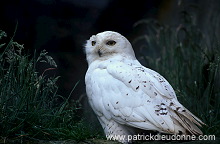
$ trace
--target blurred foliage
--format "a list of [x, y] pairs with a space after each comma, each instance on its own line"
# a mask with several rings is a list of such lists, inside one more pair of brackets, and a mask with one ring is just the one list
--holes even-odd
[[161, 24], [155, 20], [149, 19], [140, 20], [135, 24], [135, 28], [142, 27], [142, 34], [134, 40], [133, 44], [139, 47], [141, 55], [140, 59], [144, 65], [158, 72], [168, 80], [175, 90], [179, 101], [208, 125], [203, 127], [204, 134], [213, 134], [220, 137], [220, 70], [220, 46], [219, 35], [216, 28], [220, 23], [216, 20], [214, 18], [218, 19], [218, 16], [214, 17], [207, 28], [210, 33], [206, 33], [201, 30], [195, 20], [195, 14], [188, 13], [187, 11], [180, 11], [181, 22], [175, 26]]
[[[48, 140], [62, 140], [71, 139], [78, 141], [93, 137], [97, 133], [91, 133], [81, 118], [76, 115], [76, 111], [81, 108], [78, 102], [68, 102], [72, 92], [71, 92], [67, 99], [57, 94], [58, 86], [57, 88], [56, 82], [59, 77], [46, 76], [47, 71], [56, 69], [57, 65], [53, 59], [44, 49], [38, 57], [34, 56], [34, 57], [24, 54], [24, 46], [14, 42], [12, 37], [9, 42], [0, 44], [1, 51], [0, 56], [0, 130], [0, 142], [3, 143], [11, 142], [20, 143], [27, 141]], [[36, 65], [40, 65], [42, 63], [47, 63], [49, 67], [40, 75], [36, 70]], [[7, 36], [4, 31], [0, 30], [0, 43]], [[76, 84], [72, 90], [73, 91], [77, 84]]]

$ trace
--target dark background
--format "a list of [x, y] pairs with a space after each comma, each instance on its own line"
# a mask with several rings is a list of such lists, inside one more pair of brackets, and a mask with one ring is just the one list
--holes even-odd
[[[168, 12], [170, 5], [174, 2], [171, 0], [140, 0], [136, 1], [124, 0], [8, 0], [6, 1], [1, 1], [0, 6], [0, 29], [6, 31], [9, 38], [13, 36], [16, 23], [18, 22], [18, 26], [14, 40], [21, 44], [24, 44], [25, 49], [30, 53], [33, 54], [34, 50], [40, 51], [46, 49], [55, 60], [58, 66], [58, 68], [52, 72], [47, 72], [47, 74], [51, 74], [60, 75], [61, 77], [58, 82], [59, 88], [59, 93], [64, 96], [68, 95], [76, 82], [80, 81], [72, 96], [74, 99], [78, 99], [81, 95], [85, 93], [84, 82], [84, 76], [86, 72], [87, 65], [83, 48], [86, 41], [92, 35], [107, 30], [116, 31], [122, 34], [131, 40], [137, 32], [133, 28], [134, 23], [143, 18], [153, 18], [160, 19], [161, 15], [160, 8], [168, 8]], [[42, 73], [46, 67], [42, 66], [39, 69], [39, 73]]]

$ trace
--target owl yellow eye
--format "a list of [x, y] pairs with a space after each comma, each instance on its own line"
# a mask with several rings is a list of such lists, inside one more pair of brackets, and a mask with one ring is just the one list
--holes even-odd
[[96, 43], [96, 41], [93, 41], [91, 43], [93, 47]]
[[108, 40], [106, 44], [112, 46], [116, 44], [117, 43], [113, 40], [109, 40], [109, 42]]

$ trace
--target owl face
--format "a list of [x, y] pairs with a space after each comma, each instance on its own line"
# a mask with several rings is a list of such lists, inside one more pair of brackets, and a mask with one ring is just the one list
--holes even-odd
[[[123, 54], [128, 53], [130, 53], [134, 55], [134, 53], [130, 43], [125, 37], [120, 34], [116, 32], [108, 31], [104, 31], [106, 32], [99, 33], [96, 35], [91, 36], [89, 40], [88, 39], [85, 48], [86, 52], [87, 60], [89, 64], [93, 61], [98, 59], [99, 60], [105, 60], [109, 58], [114, 56]], [[125, 54], [127, 55], [129, 54]]]

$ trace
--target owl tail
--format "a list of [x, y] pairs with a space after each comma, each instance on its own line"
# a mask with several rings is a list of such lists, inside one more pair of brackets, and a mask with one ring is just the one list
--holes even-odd
[[202, 125], [207, 125], [204, 123], [198, 118], [187, 109], [178, 102], [175, 102], [174, 106], [172, 106], [171, 110], [172, 118], [174, 122], [175, 128], [174, 132], [178, 134], [180, 133], [185, 134], [202, 135], [203, 133], [197, 126], [202, 127]]

